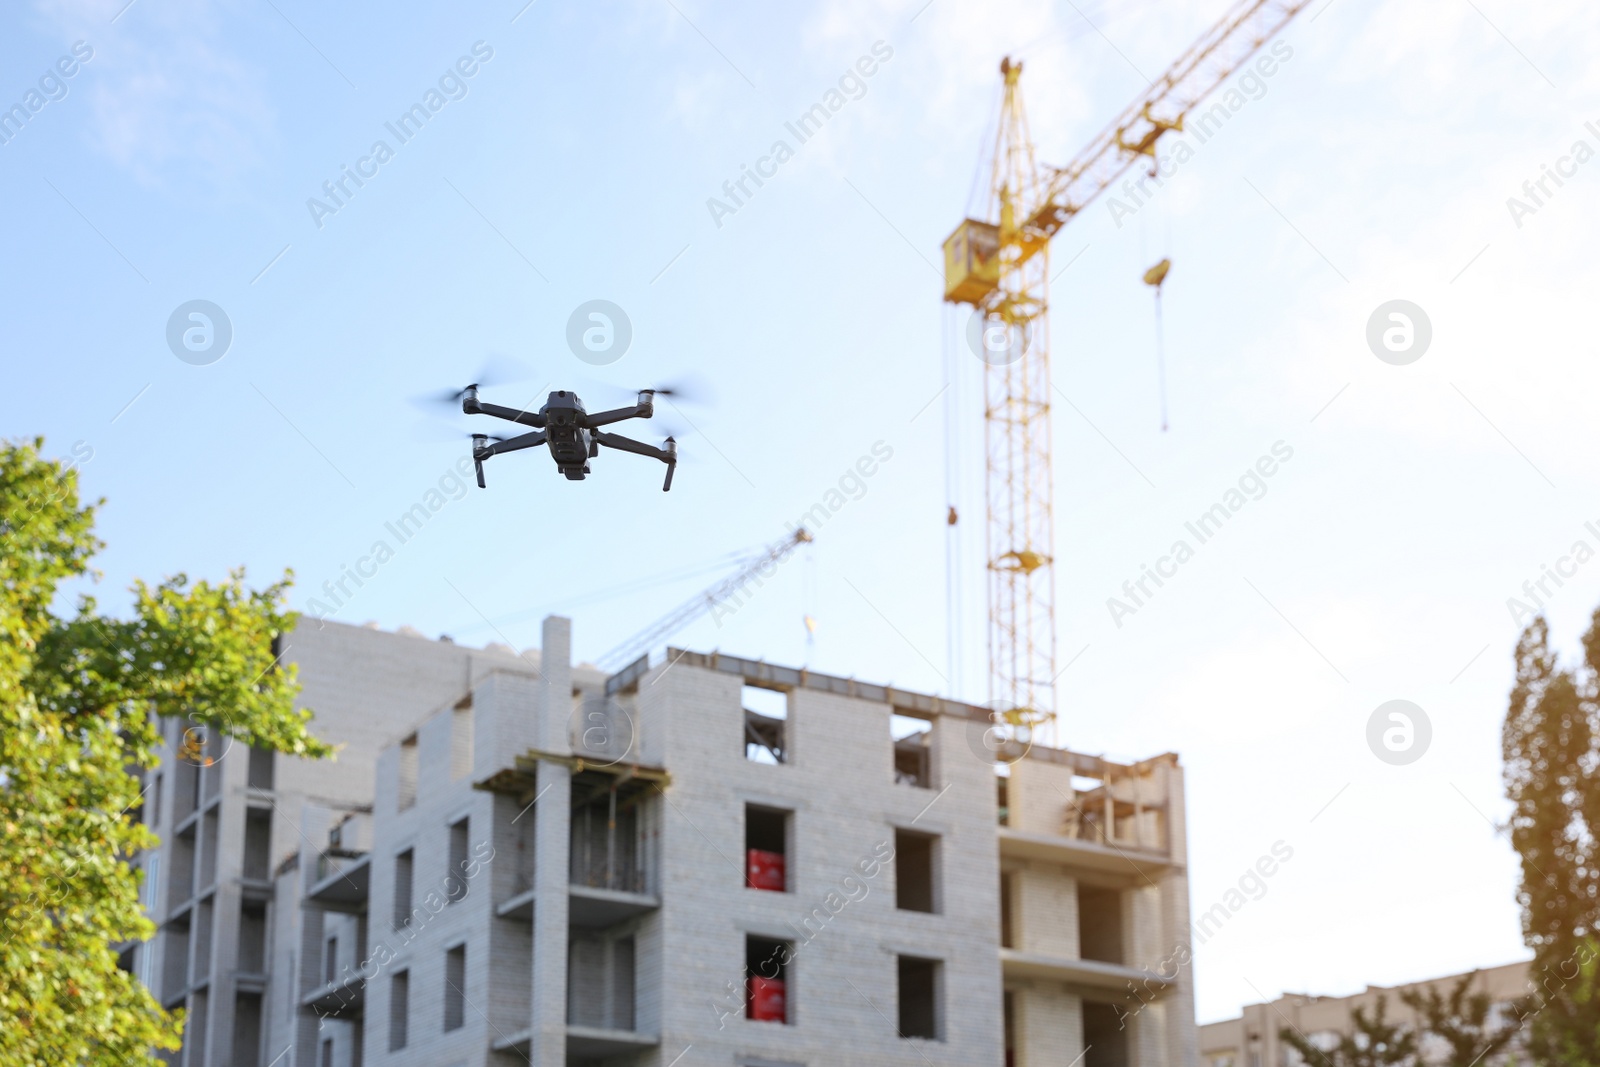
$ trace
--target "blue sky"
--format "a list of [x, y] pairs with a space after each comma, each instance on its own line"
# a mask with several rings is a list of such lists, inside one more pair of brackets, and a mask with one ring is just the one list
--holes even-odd
[[[916, 688], [984, 700], [979, 363], [958, 358], [964, 654], [953, 673], [946, 652], [943, 346], [962, 318], [939, 304], [939, 245], [963, 214], [1006, 53], [1025, 58], [1024, 90], [1041, 159], [1064, 162], [1227, 6], [1214, 0], [978, 3], [460, 3], [448, 7], [75, 0], [0, 14], [0, 104], [45, 84], [50, 99], [0, 149], [0, 313], [7, 327], [0, 427], [67, 456], [82, 441], [86, 492], [104, 496], [101, 598], [116, 608], [133, 576], [297, 573], [297, 607], [356, 560], [463, 455], [408, 398], [466, 381], [492, 351], [521, 360], [528, 378], [485, 394], [517, 405], [551, 382], [609, 406], [642, 385], [695, 374], [713, 386], [705, 402], [660, 415], [690, 432], [673, 492], [661, 494], [658, 464], [611, 454], [582, 485], [560, 480], [540, 453], [492, 461], [489, 488], [450, 499], [335, 616], [528, 647], [544, 613], [572, 614], [579, 657], [595, 658], [713, 579], [733, 555], [778, 538], [879, 444], [893, 454], [736, 616], [693, 625], [677, 641]], [[1600, 149], [1596, 13], [1577, 4], [1333, 2], [1301, 16], [1281, 37], [1293, 56], [1132, 218], [1098, 204], [1055, 239], [1052, 337], [1060, 658], [1062, 743], [1123, 759], [1177, 750], [1188, 768], [1193, 907], [1205, 910], [1279, 839], [1295, 851], [1266, 891], [1196, 954], [1202, 1020], [1285, 990], [1335, 993], [1522, 958], [1497, 747], [1516, 628], [1505, 603], [1600, 522], [1593, 454], [1594, 332], [1589, 317], [1597, 161], [1575, 162], [1575, 141]], [[1280, 441], [1294, 452], [1250, 502], [1135, 614], [1114, 621], [1106, 604]], [[1391, 698], [1415, 701], [1434, 725], [1428, 754], [1402, 768], [1376, 760], [1364, 740], [1372, 709]], [[1373, 309], [1396, 298], [1422, 306], [1433, 326], [1430, 350], [1407, 367], [1380, 362], [1364, 340]], [[200, 298], [223, 308], [234, 333], [224, 358], [202, 367], [176, 359], [164, 336], [174, 308]], [[594, 298], [625, 308], [634, 339], [617, 363], [591, 367], [566, 348], [568, 316]], [[1600, 597], [1600, 563], [1589, 562], [1546, 597], [1557, 640], [1570, 650]], [[1159, 432], [1151, 300], [1138, 276], [1164, 254], [1171, 431]], [[804, 145], [785, 130], [877, 48], [892, 53]], [[783, 138], [795, 153], [730, 216], [706, 206]], [[385, 129], [432, 88], [445, 102], [404, 145]], [[329, 216], [306, 203], [358, 165], [371, 175]], [[1517, 218], [1506, 203], [1549, 165], [1569, 172]], [[58, 84], [48, 76], [80, 40], [93, 54]], [[382, 138], [393, 158], [362, 164]]]

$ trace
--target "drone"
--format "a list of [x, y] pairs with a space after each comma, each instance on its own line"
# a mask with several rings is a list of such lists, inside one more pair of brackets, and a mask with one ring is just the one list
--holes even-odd
[[547, 446], [559, 470], [568, 480], [579, 481], [591, 473], [589, 460], [598, 457], [601, 446], [661, 460], [667, 465], [663, 491], [670, 491], [678, 458], [676, 440], [669, 435], [661, 449], [600, 428], [635, 418], [649, 419], [654, 415], [654, 396], [673, 394], [671, 389], [639, 389], [635, 405], [589, 414], [577, 393], [565, 390], [550, 391], [546, 402], [536, 413], [481, 401], [478, 395], [479, 384], [472, 384], [457, 393], [463, 413], [470, 415], [482, 414], [534, 428], [531, 432], [509, 437], [472, 433], [472, 452], [479, 488], [487, 488], [482, 463], [494, 456], [543, 445]]

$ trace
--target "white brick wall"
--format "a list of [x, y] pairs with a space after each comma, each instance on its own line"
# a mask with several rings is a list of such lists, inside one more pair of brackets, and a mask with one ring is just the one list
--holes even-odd
[[[926, 790], [894, 783], [889, 706], [805, 689], [792, 693], [788, 724], [789, 762], [778, 767], [744, 760], [740, 679], [680, 665], [641, 686], [640, 713], [647, 736], [660, 722], [673, 781], [665, 814], [661, 936], [667, 971], [660, 975], [663, 1024], [660, 1054], [644, 1062], [666, 1064], [692, 1042], [705, 1063], [728, 1063], [743, 1055], [794, 1063], [999, 1064], [1001, 1011], [996, 957], [998, 870], [993, 837], [994, 788], [991, 769], [968, 754], [960, 724], [940, 723], [933, 733], [939, 789]], [[795, 940], [798, 950], [789, 971], [791, 1026], [728, 1017], [720, 1030], [716, 1005], [728, 982], [742, 982], [746, 933]], [[898, 911], [892, 862], [868, 880], [845, 882], [885, 841], [892, 848], [896, 825], [941, 835], [942, 915]], [[944, 961], [944, 1042], [905, 1040], [896, 1035], [896, 954], [936, 958]], [[792, 810], [788, 892], [780, 894], [743, 887], [744, 806], [747, 802]], [[650, 981], [650, 964], [641, 958], [641, 980]]]

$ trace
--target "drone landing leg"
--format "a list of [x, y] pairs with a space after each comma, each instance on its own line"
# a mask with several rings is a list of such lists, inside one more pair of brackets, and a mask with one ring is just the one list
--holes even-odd
[[545, 432], [537, 431], [488, 444], [488, 435], [473, 434], [474, 446], [472, 452], [476, 470], [478, 487], [486, 488], [482, 465], [483, 461], [495, 455], [506, 453], [546, 444], [547, 440]]
[[670, 491], [672, 478], [677, 460], [676, 443], [671, 437], [667, 439], [665, 448], [657, 448], [620, 435], [596, 430], [592, 439], [600, 444], [619, 450], [658, 459], [667, 464], [668, 469], [662, 491]]

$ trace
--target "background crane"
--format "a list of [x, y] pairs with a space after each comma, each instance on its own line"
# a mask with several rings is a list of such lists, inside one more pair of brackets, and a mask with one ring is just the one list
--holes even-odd
[[987, 218], [964, 220], [945, 242], [945, 301], [974, 306], [983, 357], [986, 466], [989, 699], [1010, 725], [1030, 731], [1053, 729], [1056, 638], [1048, 300], [1050, 238], [1144, 156], [1155, 171], [1157, 146], [1164, 133], [1183, 130], [1186, 114], [1236, 71], [1311, 0], [1239, 0], [1067, 165], [1054, 167], [1037, 163], [1019, 87], [1022, 62], [1007, 58], [999, 65], [1005, 86], [992, 157]]
[[770, 577], [772, 568], [789, 556], [799, 545], [812, 542], [815, 538], [803, 527], [797, 527], [789, 536], [768, 546], [759, 556], [747, 562], [736, 572], [696, 595], [601, 657], [597, 664], [612, 672], [630, 664], [691, 622], [720, 605], [733, 601], [741, 594], [748, 594], [748, 587], [753, 581], [758, 587], [763, 576]]

